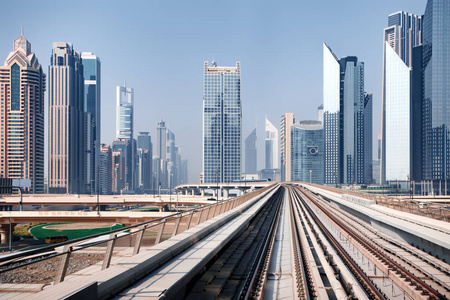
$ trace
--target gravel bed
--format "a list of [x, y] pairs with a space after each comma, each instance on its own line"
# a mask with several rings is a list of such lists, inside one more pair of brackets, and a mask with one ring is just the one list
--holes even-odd
[[[60, 263], [61, 257], [56, 257], [51, 259], [50, 259], [0, 274], [0, 283], [35, 283], [48, 284], [53, 281]], [[67, 275], [77, 272], [98, 262], [103, 260], [105, 254], [85, 253], [73, 253], [70, 259]]]

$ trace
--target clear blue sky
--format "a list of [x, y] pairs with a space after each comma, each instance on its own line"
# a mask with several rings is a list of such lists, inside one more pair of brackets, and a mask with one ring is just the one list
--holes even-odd
[[241, 95], [243, 106], [243, 140], [258, 123], [258, 169], [263, 167], [264, 147], [264, 113], [278, 128], [281, 115], [287, 112], [294, 112], [296, 120], [316, 119], [316, 109], [322, 102], [322, 43], [326, 42], [338, 57], [353, 55], [365, 62], [365, 90], [374, 94], [374, 143], [380, 130], [383, 30], [387, 25], [387, 15], [402, 10], [418, 14], [424, 14], [426, 0], [330, 1], [215, 1], [90, 1], [2, 1], [3, 16], [0, 20], [0, 59], [6, 59], [13, 46], [13, 40], [20, 36], [20, 26], [24, 25], [24, 34], [47, 74], [53, 41], [72, 42], [77, 51], [95, 52], [102, 60], [102, 142], [111, 143], [114, 138], [115, 120], [115, 86], [125, 82], [135, 89], [135, 132], [150, 131], [153, 143], [158, 121], [161, 117], [175, 134], [183, 156], [189, 160], [189, 180], [197, 182], [201, 167], [203, 61], [215, 58], [219, 65], [233, 66], [240, 60], [242, 72]]

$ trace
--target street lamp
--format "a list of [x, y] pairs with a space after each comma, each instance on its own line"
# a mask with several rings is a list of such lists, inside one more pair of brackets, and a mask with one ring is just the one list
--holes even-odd
[[311, 181], [312, 175], [312, 170], [309, 170], [310, 174], [310, 184], [312, 183], [312, 179]]
[[100, 183], [99, 179], [100, 169], [98, 166], [97, 185], [97, 214], [100, 215], [99, 197], [99, 187]]
[[218, 176], [218, 169], [217, 167], [216, 172], [217, 183], [216, 190], [216, 201], [218, 204], [218, 185], [219, 181]]

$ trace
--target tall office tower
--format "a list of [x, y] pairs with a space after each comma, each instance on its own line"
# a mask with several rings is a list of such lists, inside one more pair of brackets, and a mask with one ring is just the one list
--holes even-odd
[[131, 172], [133, 170], [131, 166], [132, 156], [132, 142], [125, 138], [121, 138], [113, 141], [112, 148], [113, 164], [113, 168], [112, 172], [113, 176], [113, 192], [116, 193], [128, 192], [133, 190], [133, 184]]
[[317, 115], [318, 113], [318, 117], [317, 120], [323, 123], [323, 104], [321, 104], [318, 108]]
[[112, 176], [113, 178], [112, 167], [113, 163], [112, 158], [112, 151], [110, 145], [105, 144], [101, 144], [100, 147], [99, 172], [98, 176], [99, 184], [99, 192], [103, 195], [107, 195], [112, 193]]
[[49, 69], [49, 104], [48, 125], [49, 131], [48, 140], [49, 146], [48, 151], [49, 155], [48, 166], [48, 187], [49, 193], [85, 193], [84, 164], [85, 157], [84, 152], [85, 148], [84, 97], [84, 90], [83, 67], [79, 53], [75, 52], [71, 43], [59, 42], [54, 44]]
[[129, 191], [134, 190], [136, 182], [135, 178], [136, 176], [136, 147], [134, 137], [134, 88], [126, 88], [126, 83], [124, 83], [124, 86], [116, 86], [116, 139], [125, 139], [129, 141], [131, 149], [131, 160], [127, 162], [130, 164], [127, 167], [129, 171], [127, 173], [130, 178], [126, 180], [132, 183], [127, 187]]
[[412, 122], [411, 117], [413, 112], [411, 110], [411, 85], [410, 81], [413, 58], [413, 47], [421, 45], [422, 25], [422, 17], [420, 16], [401, 11], [388, 16], [388, 26], [384, 31], [384, 54], [383, 77], [382, 122], [382, 145], [381, 180], [384, 184], [387, 181], [406, 181], [411, 173], [411, 139], [415, 135], [411, 128]]
[[281, 181], [291, 181], [291, 152], [292, 148], [291, 141], [291, 128], [295, 121], [293, 113], [287, 113], [282, 116], [280, 126], [281, 155]]
[[256, 127], [247, 137], [245, 140], [245, 173], [248, 174], [257, 174], [257, 156], [256, 139], [257, 141]]
[[358, 103], [356, 119], [357, 136], [356, 153], [356, 173], [358, 177], [357, 180], [358, 183], [371, 184], [373, 180], [373, 175], [372, 171], [373, 165], [373, 115], [373, 94], [364, 94], [364, 101], [359, 103]]
[[14, 41], [14, 51], [9, 54], [4, 65], [0, 67], [0, 110], [1, 114], [0, 123], [0, 177], [7, 178], [25, 178], [31, 180], [31, 188], [27, 190], [31, 193], [44, 193], [44, 97], [46, 77], [36, 56], [31, 51], [31, 44], [22, 36]]
[[241, 72], [240, 63], [236, 61], [236, 67], [220, 67], [213, 61], [210, 67], [207, 62], [204, 62], [204, 82], [203, 105], [203, 182], [207, 183], [219, 181], [222, 182], [229, 182], [241, 179], [242, 125], [241, 88]]
[[450, 177], [450, 102], [450, 41], [449, 37], [450, 27], [450, 0], [428, 0], [424, 16], [423, 29], [423, 125], [423, 174], [424, 180], [447, 181]]
[[175, 138], [175, 136], [173, 132], [169, 129], [167, 129], [167, 133], [166, 146], [167, 150], [166, 151], [167, 171], [168, 185], [169, 188], [173, 188], [178, 180], [177, 177], [176, 151]]
[[291, 127], [292, 148], [291, 157], [291, 180], [319, 184], [323, 184], [324, 180], [324, 135], [323, 124], [321, 121], [311, 120], [296, 122]]
[[82, 52], [81, 56], [84, 74], [84, 101], [85, 123], [85, 177], [86, 191], [90, 191], [91, 194], [96, 193], [98, 183], [96, 173], [98, 172], [100, 155], [101, 113], [101, 61], [97, 56], [89, 52]]
[[266, 118], [265, 127], [266, 136], [265, 141], [265, 169], [278, 169], [278, 162], [279, 158], [278, 153], [278, 131], [274, 125]]
[[160, 120], [157, 125], [156, 142], [156, 148], [155, 155], [159, 160], [155, 166], [161, 169], [156, 173], [157, 177], [157, 186], [161, 185], [162, 189], [168, 188], [167, 171], [167, 128], [164, 121]]
[[152, 148], [151, 137], [148, 132], [140, 132], [137, 141], [137, 188], [141, 193], [145, 192], [149, 192], [153, 189], [152, 185], [153, 181], [153, 171], [152, 167], [153, 157], [153, 152]]
[[372, 139], [372, 131], [367, 129], [372, 123], [372, 97], [364, 95], [364, 62], [358, 62], [357, 57], [346, 57], [339, 60], [328, 46], [324, 44], [323, 86], [325, 142], [325, 184], [341, 183], [348, 184], [361, 184], [366, 183], [366, 168], [365, 163], [369, 160], [364, 156], [369, 155], [372, 160], [372, 151], [365, 148], [367, 141]]
[[188, 160], [186, 159], [182, 159], [184, 160], [181, 160], [180, 180], [180, 184], [184, 184], [188, 183]]

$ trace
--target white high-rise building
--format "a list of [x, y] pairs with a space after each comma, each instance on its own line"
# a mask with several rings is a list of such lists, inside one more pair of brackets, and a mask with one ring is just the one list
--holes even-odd
[[[412, 170], [411, 149], [415, 136], [412, 131], [411, 122], [411, 117], [414, 113], [411, 109], [411, 71], [413, 60], [413, 48], [417, 46], [421, 45], [422, 25], [422, 17], [420, 16], [401, 11], [388, 16], [388, 26], [384, 31], [384, 63], [383, 67], [382, 132], [381, 182], [392, 181], [407, 181], [412, 174]], [[420, 166], [420, 158], [413, 163]], [[417, 148], [422, 147], [420, 141]], [[416, 135], [420, 140], [421, 134]]]
[[278, 163], [279, 159], [279, 154], [278, 150], [279, 146], [278, 135], [278, 131], [276, 128], [266, 117], [265, 128], [266, 133], [265, 144], [265, 169], [278, 169], [279, 165]]

